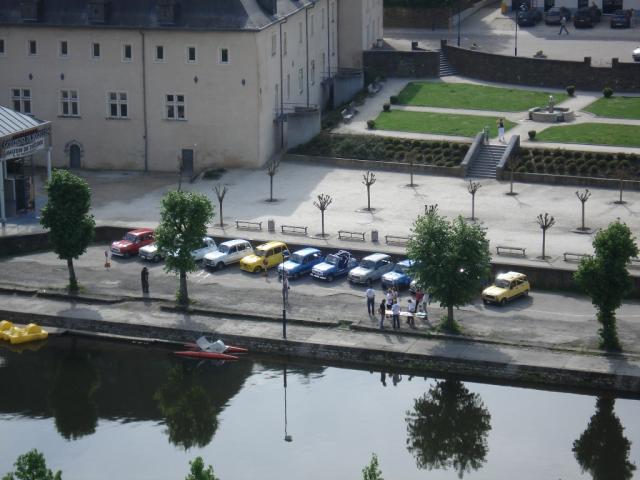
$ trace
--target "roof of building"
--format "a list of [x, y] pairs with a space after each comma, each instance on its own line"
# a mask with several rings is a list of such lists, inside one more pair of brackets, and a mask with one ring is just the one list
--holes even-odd
[[37, 119], [31, 116], [20, 113], [4, 106], [0, 106], [0, 139], [4, 137], [8, 137], [39, 127], [48, 123]]
[[1, 0], [0, 5], [0, 25], [57, 26], [103, 28], [126, 28], [190, 30], [225, 31], [260, 30], [316, 1], [314, 0], [277, 0], [277, 15], [271, 15], [267, 9], [261, 7], [258, 0], [177, 0], [175, 21], [170, 25], [163, 24], [158, 17], [158, 0], [108, 0], [108, 15], [104, 24], [96, 24], [89, 21], [89, 0], [41, 0], [38, 21], [22, 21], [20, 0]]

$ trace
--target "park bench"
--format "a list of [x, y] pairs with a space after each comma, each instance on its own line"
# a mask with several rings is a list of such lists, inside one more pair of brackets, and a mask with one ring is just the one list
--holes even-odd
[[385, 235], [385, 241], [387, 244], [394, 245], [406, 245], [410, 239], [410, 237], [399, 236], [389, 235]]
[[584, 258], [586, 258], [590, 256], [590, 255], [582, 253], [563, 252], [564, 261], [566, 262], [573, 261], [580, 261]]
[[281, 225], [281, 233], [286, 234], [307, 235], [308, 227], [304, 226], [285, 225]]
[[526, 256], [525, 248], [521, 247], [503, 246], [497, 246], [496, 249], [496, 253], [499, 255], [509, 254], [510, 255], [520, 255], [524, 257]]
[[350, 240], [365, 241], [365, 232], [356, 232], [340, 230], [338, 231], [339, 239], [342, 240]]
[[262, 223], [264, 222], [257, 222], [240, 220], [236, 220], [236, 228], [238, 229], [255, 230], [262, 230]]
[[634, 267], [640, 267], [640, 258], [634, 257], [636, 258], [631, 258], [629, 262], [629, 266]]

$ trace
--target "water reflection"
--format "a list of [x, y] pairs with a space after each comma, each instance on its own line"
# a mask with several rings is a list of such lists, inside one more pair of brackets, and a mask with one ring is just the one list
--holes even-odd
[[598, 397], [596, 403], [596, 410], [584, 432], [573, 444], [573, 451], [576, 459], [584, 472], [589, 472], [594, 480], [628, 480], [632, 478], [636, 467], [629, 459], [631, 443], [624, 435], [624, 429], [619, 418], [614, 414], [615, 399], [606, 397]]
[[491, 428], [491, 416], [478, 394], [469, 392], [462, 382], [455, 380], [438, 381], [421, 397], [415, 399], [413, 409], [406, 412], [407, 432], [408, 436], [406, 442], [408, 451], [415, 457], [418, 468], [427, 470], [453, 468], [457, 471], [459, 478], [470, 471], [479, 469], [485, 463], [488, 450], [487, 436]]

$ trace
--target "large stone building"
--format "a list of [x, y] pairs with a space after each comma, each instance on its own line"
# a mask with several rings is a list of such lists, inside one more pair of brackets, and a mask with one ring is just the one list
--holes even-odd
[[320, 110], [332, 102], [338, 103], [362, 86], [362, 52], [382, 36], [382, 0], [1, 0], [0, 5], [0, 103], [17, 111], [52, 120], [53, 165], [86, 168], [167, 171], [175, 170], [181, 157], [186, 171], [198, 171], [212, 167], [258, 167], [287, 147], [308, 139], [319, 130]]

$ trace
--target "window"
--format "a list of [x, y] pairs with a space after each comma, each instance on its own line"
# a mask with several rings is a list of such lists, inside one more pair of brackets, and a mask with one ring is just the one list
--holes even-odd
[[282, 48], [283, 52], [283, 56], [287, 54], [288, 47], [287, 49], [287, 32], [283, 32], [283, 44]]
[[334, 29], [333, 34], [333, 41], [332, 43], [333, 49], [331, 53], [332, 56], [335, 56], [336, 52], [337, 44], [336, 33]]
[[228, 64], [230, 61], [229, 53], [229, 49], [227, 48], [220, 48], [220, 54], [219, 56], [221, 65], [222, 64]]
[[92, 58], [96, 59], [100, 58], [101, 54], [100, 47], [100, 43], [94, 42], [93, 44], [92, 42], [91, 55], [92, 53]]
[[271, 55], [274, 56], [276, 55], [277, 40], [276, 35], [275, 33], [272, 34], [271, 43]]
[[304, 73], [302, 68], [301, 67], [298, 71], [298, 77], [299, 89], [299, 93], [303, 93], [304, 89]]
[[28, 43], [28, 54], [29, 56], [33, 56], [37, 55], [37, 42], [34, 40], [29, 40]]
[[75, 117], [79, 116], [79, 102], [77, 90], [61, 90], [60, 93], [61, 110], [60, 111], [61, 116]]
[[122, 61], [125, 62], [131, 62], [132, 60], [132, 45], [130, 44], [125, 44], [123, 45], [122, 54]]
[[2, 38], [0, 38], [0, 56], [4, 56], [5, 54], [5, 40]]
[[128, 96], [126, 92], [108, 92], [107, 96], [108, 110], [108, 118], [128, 118]]
[[279, 108], [279, 86], [277, 83], [275, 86], [275, 93], [274, 97], [275, 103], [275, 110], [277, 111]]
[[30, 89], [25, 89], [15, 88], [11, 90], [12, 98], [13, 110], [23, 113], [28, 114], [32, 113], [31, 103], [32, 101], [31, 93]]
[[331, 23], [335, 23], [335, 3], [332, 2], [330, 6], [331, 14]]
[[164, 47], [161, 45], [157, 45], [155, 48], [155, 61], [158, 62], [164, 62]]
[[322, 54], [322, 74], [327, 71], [326, 68], [326, 55], [324, 51]]
[[62, 40], [59, 44], [59, 56], [62, 57], [68, 57], [69, 53], [68, 47], [68, 43], [66, 40]]
[[187, 55], [186, 59], [187, 63], [195, 63], [197, 62], [197, 58], [196, 47], [194, 46], [188, 46], [187, 49]]
[[316, 84], [315, 83], [315, 60], [311, 60], [310, 65], [310, 80], [312, 85]]
[[181, 94], [166, 94], [166, 119], [173, 120], [185, 120], [185, 96]]
[[324, 30], [325, 28], [325, 11], [324, 6], [321, 10], [321, 29]]
[[302, 22], [299, 22], [299, 43], [302, 43], [303, 41], [303, 26]]
[[291, 99], [290, 98], [290, 74], [287, 74], [286, 81], [286, 86], [287, 100]]
[[310, 36], [313, 36], [314, 34], [314, 14], [311, 14], [310, 17]]

